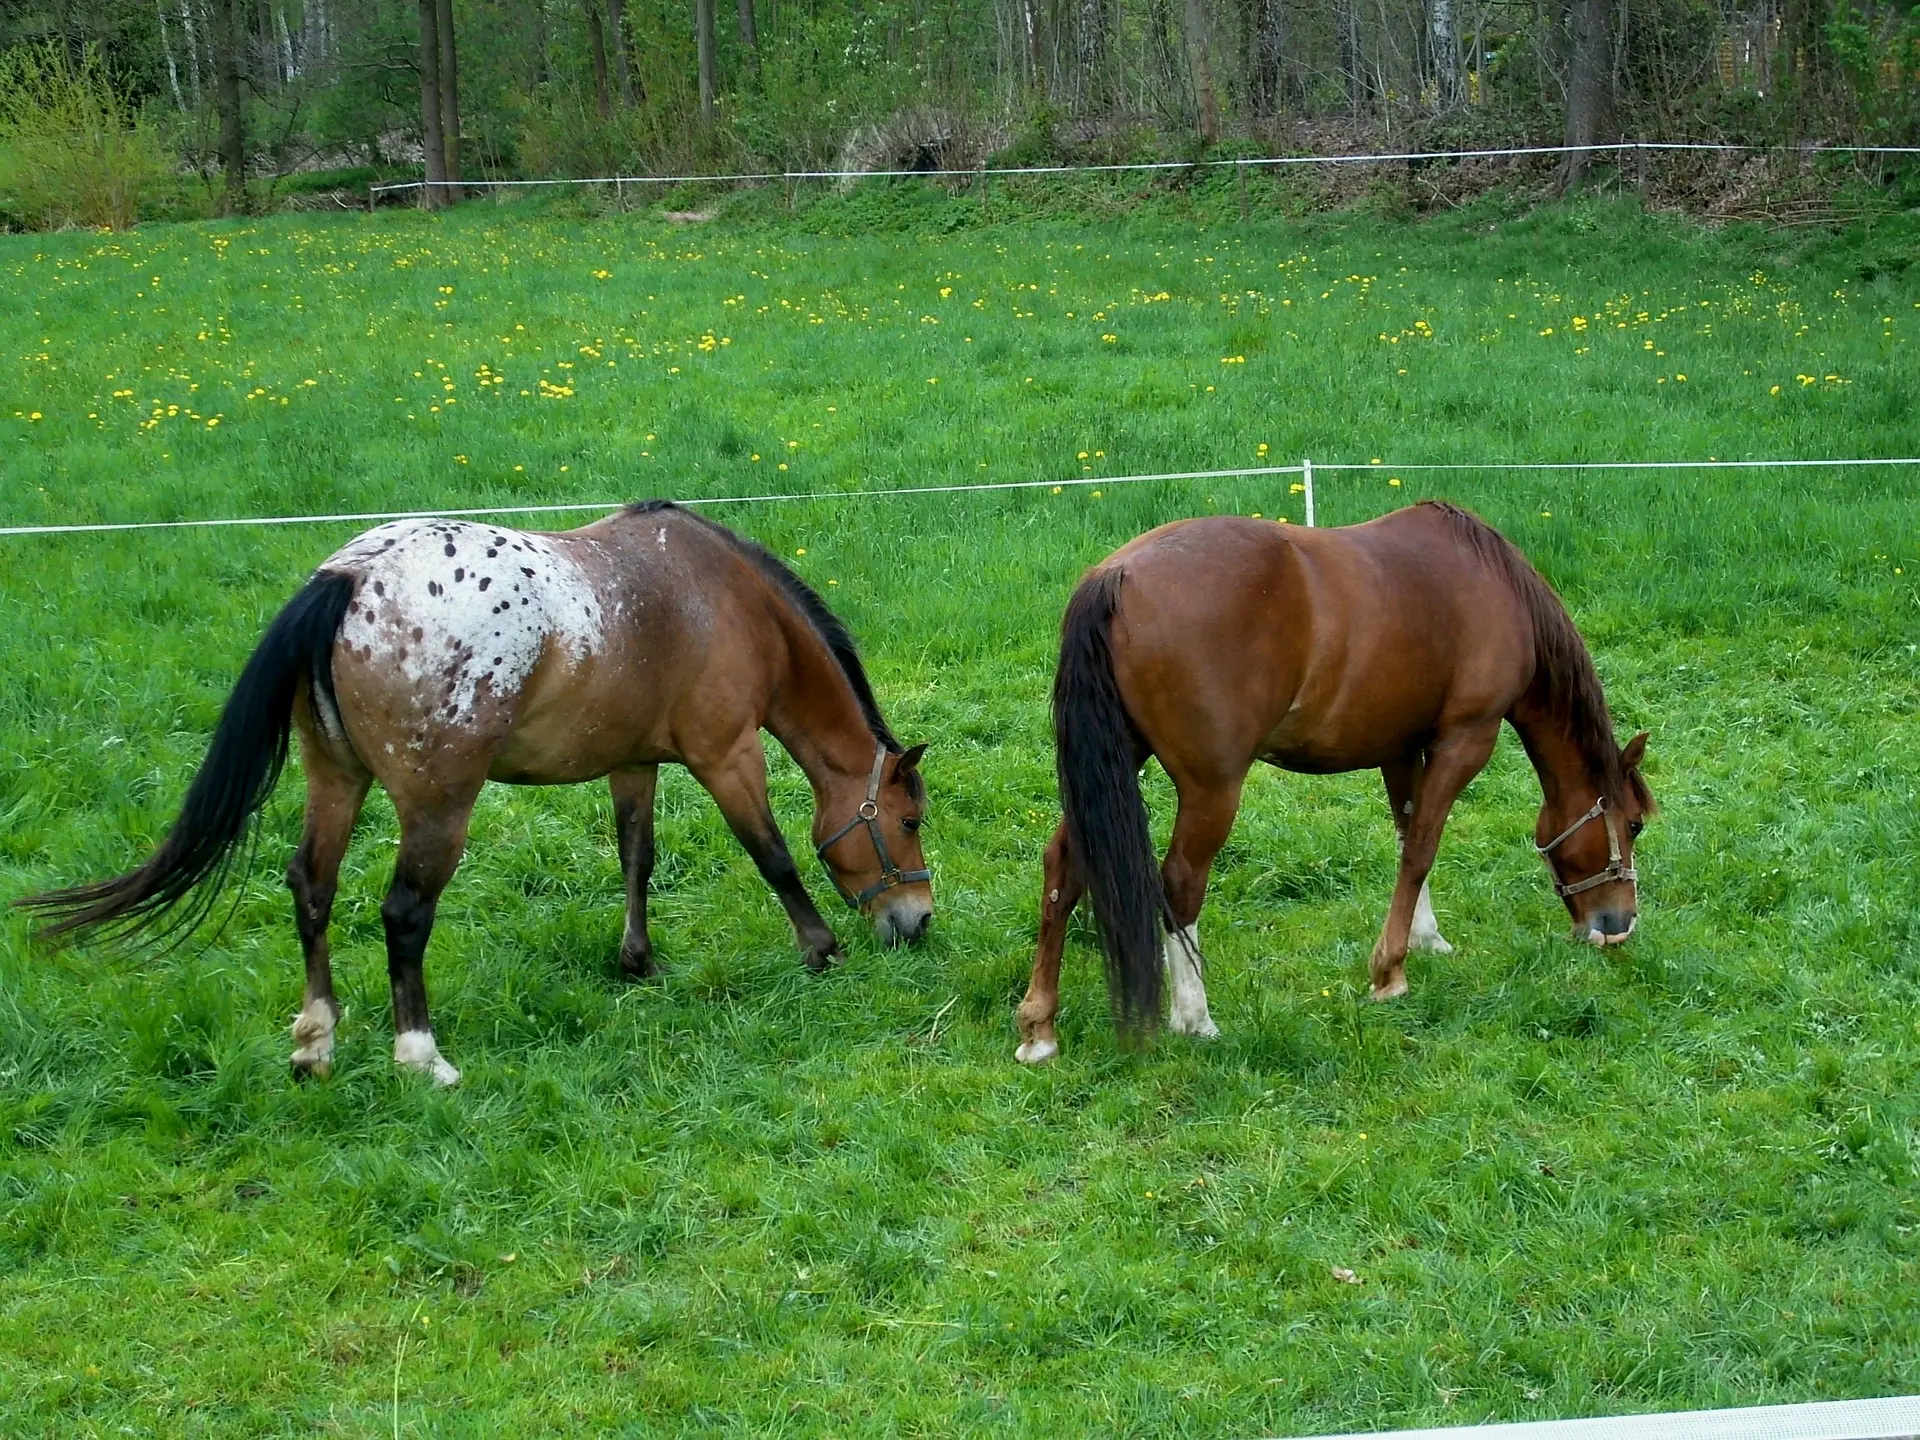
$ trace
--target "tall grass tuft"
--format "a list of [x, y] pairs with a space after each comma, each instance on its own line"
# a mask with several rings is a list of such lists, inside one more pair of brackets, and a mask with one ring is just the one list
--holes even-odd
[[17, 46], [0, 54], [0, 216], [26, 228], [55, 229], [77, 224], [123, 230], [137, 219], [141, 198], [166, 177], [171, 165], [165, 144], [158, 132], [142, 117], [96, 49], [88, 46], [76, 63], [58, 44]]

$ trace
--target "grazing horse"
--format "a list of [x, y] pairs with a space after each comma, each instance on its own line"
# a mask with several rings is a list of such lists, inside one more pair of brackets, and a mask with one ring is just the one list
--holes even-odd
[[824, 969], [840, 948], [806, 891], [769, 807], [762, 727], [777, 737], [812, 782], [816, 849], [837, 891], [888, 942], [920, 938], [932, 916], [931, 885], [918, 836], [926, 795], [917, 766], [925, 746], [903, 750], [883, 720], [851, 637], [814, 592], [763, 547], [665, 502], [647, 502], [568, 533], [531, 533], [451, 520], [404, 520], [371, 530], [330, 557], [270, 625], [236, 685], [174, 827], [147, 863], [120, 878], [21, 900], [56, 917], [41, 934], [179, 932], [204, 915], [231, 858], [271, 791], [296, 730], [307, 782], [304, 834], [287, 872], [308, 973], [303, 1007], [293, 1026], [295, 1074], [329, 1073], [337, 1016], [327, 937], [339, 866], [369, 786], [377, 780], [392, 797], [402, 830], [394, 877], [382, 908], [393, 1000], [396, 1062], [450, 1086], [460, 1075], [440, 1054], [429, 1023], [422, 962], [439, 898], [463, 855], [472, 809], [485, 781], [547, 785], [609, 778], [628, 905], [619, 966], [636, 979], [654, 970], [645, 910], [653, 859], [657, 765], [683, 763], [713, 797], [730, 827], [784, 905], [810, 968]]
[[[1067, 922], [1084, 889], [1090, 894], [1106, 957], [1110, 994], [1123, 1038], [1149, 1033], [1160, 1023], [1163, 967], [1172, 984], [1171, 1029], [1212, 1037], [1196, 928], [1212, 860], [1230, 832], [1246, 774], [1256, 760], [1307, 774], [1380, 768], [1400, 839], [1399, 878], [1370, 966], [1373, 999], [1402, 996], [1409, 945], [1445, 952], [1425, 884], [1451, 804], [1491, 756], [1503, 718], [1516, 729], [1544, 789], [1535, 839], [1581, 937], [1608, 944], [1626, 940], [1638, 913], [1632, 847], [1654, 802], [1639, 772], [1647, 735], [1618, 747], [1594, 665], [1560, 600], [1513, 546], [1476, 516], [1429, 501], [1350, 528], [1303, 529], [1232, 516], [1173, 522], [1136, 539], [1090, 571], [1066, 609], [1052, 706], [1064, 820], [1046, 850], [1039, 938], [1030, 988], [1017, 1013], [1020, 1061], [1040, 1064], [1057, 1054], [1058, 979]], [[1178, 791], [1178, 810], [1165, 863], [1155, 870], [1138, 774], [1148, 755], [1157, 757]]]

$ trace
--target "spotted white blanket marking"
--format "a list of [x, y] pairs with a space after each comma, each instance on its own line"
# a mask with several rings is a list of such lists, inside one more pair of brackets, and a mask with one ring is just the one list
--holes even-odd
[[600, 602], [587, 576], [573, 560], [547, 538], [500, 527], [432, 519], [392, 522], [365, 533], [327, 559], [321, 569], [358, 575], [362, 582], [340, 631], [340, 642], [365, 658], [387, 656], [411, 682], [440, 685], [437, 703], [442, 718], [456, 723], [470, 719], [483, 688], [493, 696], [516, 694], [551, 641], [583, 659], [592, 651], [603, 620]]

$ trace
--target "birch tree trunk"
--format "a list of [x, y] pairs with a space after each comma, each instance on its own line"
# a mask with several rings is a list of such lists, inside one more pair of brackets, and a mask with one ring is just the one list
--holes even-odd
[[607, 0], [607, 16], [611, 39], [613, 69], [621, 104], [627, 108], [632, 108], [636, 102], [631, 62], [625, 38], [625, 0]]
[[188, 111], [179, 78], [178, 70], [167, 26], [163, 0], [156, 0], [156, 11], [159, 27], [159, 35], [171, 91], [178, 110], [183, 114]]
[[1438, 107], [1442, 110], [1451, 110], [1459, 104], [1462, 90], [1460, 53], [1453, 4], [1453, 0], [1430, 0], [1430, 34]]

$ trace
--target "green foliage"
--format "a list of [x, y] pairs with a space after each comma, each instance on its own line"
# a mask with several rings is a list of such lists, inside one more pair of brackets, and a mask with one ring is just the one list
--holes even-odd
[[[998, 179], [992, 201], [908, 185], [747, 193], [715, 224], [565, 219], [538, 205], [307, 216], [1, 240], [0, 375], [0, 523], [431, 509], [1078, 479], [1316, 459], [1320, 514], [1348, 524], [1431, 494], [1484, 513], [1544, 568], [1590, 640], [1619, 724], [1654, 731], [1648, 774], [1665, 808], [1640, 844], [1644, 915], [1628, 947], [1576, 948], [1529, 842], [1538, 784], [1510, 739], [1455, 809], [1432, 885], [1452, 956], [1415, 958], [1406, 1002], [1368, 1005], [1364, 964], [1391, 888], [1394, 841], [1377, 776], [1252, 775], [1201, 924], [1219, 1042], [1117, 1052], [1085, 922], [1067, 953], [1062, 1058], [1039, 1073], [1011, 1061], [1054, 797], [1046, 702], [1061, 605], [1084, 567], [1148, 526], [1197, 512], [1302, 517], [1293, 476], [714, 507], [815, 583], [860, 637], [888, 719], [927, 753], [938, 916], [926, 947], [884, 952], [835, 908], [848, 961], [825, 977], [801, 974], [780, 908], [692, 781], [664, 775], [652, 920], [666, 974], [645, 987], [614, 980], [621, 896], [604, 787], [489, 790], [428, 954], [437, 1034], [467, 1080], [447, 1095], [392, 1073], [380, 907], [396, 835], [378, 796], [355, 834], [335, 909], [334, 964], [347, 1014], [333, 1080], [296, 1086], [284, 1071], [302, 971], [280, 871], [300, 826], [297, 777], [273, 799], [226, 928], [202, 950], [149, 959], [30, 953], [21, 916], [0, 918], [0, 1434], [1280, 1435], [1894, 1393], [1919, 1370], [1920, 720], [1913, 703], [1920, 567], [1910, 482], [1869, 471], [1420, 472], [1399, 463], [1920, 453], [1912, 390], [1920, 316], [1920, 216], [1832, 235], [1693, 227], [1597, 196], [1538, 211], [1487, 199], [1418, 226], [1336, 215], [1287, 224], [1262, 184], [1243, 223], [1234, 186], [1053, 185]], [[122, 869], [164, 833], [245, 655], [302, 576], [366, 522], [0, 540], [0, 899]], [[774, 805], [804, 857], [809, 788], [776, 754]], [[1149, 801], [1164, 839], [1171, 797], [1155, 771]]]
[[159, 133], [138, 113], [98, 51], [89, 46], [75, 63], [58, 43], [17, 46], [0, 53], [0, 210], [28, 228], [55, 228], [75, 224], [121, 230], [138, 219], [143, 198], [161, 186], [170, 171], [168, 148]]

